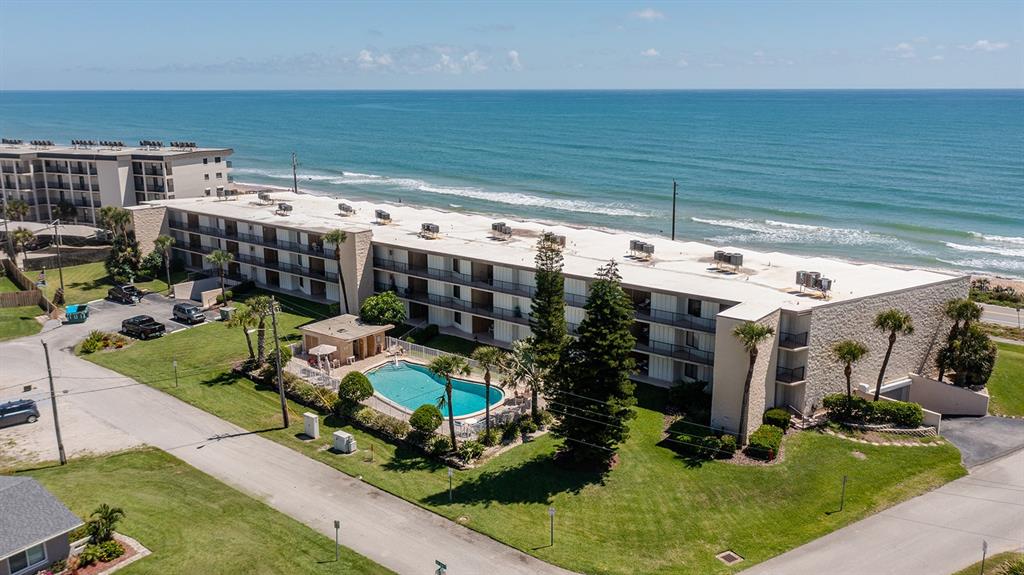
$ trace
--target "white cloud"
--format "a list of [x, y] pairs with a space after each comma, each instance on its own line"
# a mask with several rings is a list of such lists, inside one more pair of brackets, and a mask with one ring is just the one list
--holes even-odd
[[523, 67], [521, 63], [519, 54], [517, 50], [509, 50], [506, 55], [506, 69], [512, 71], [521, 71]]
[[485, 71], [488, 69], [488, 65], [482, 59], [478, 51], [474, 50], [463, 56], [462, 61], [463, 65], [472, 73]]
[[1009, 44], [1006, 42], [994, 42], [987, 40], [977, 40], [974, 44], [968, 45], [961, 45], [959, 48], [970, 51], [976, 51], [993, 52], [1002, 50], [1008, 48]]
[[931, 61], [939, 62], [944, 60], [944, 56], [942, 55], [934, 55], [929, 58], [930, 62]]
[[676, 65], [678, 67], [689, 67], [689, 62], [683, 57], [681, 57], [677, 60]]
[[393, 64], [393, 60], [391, 56], [386, 53], [375, 56], [373, 52], [366, 49], [362, 49], [356, 58], [357, 65], [360, 69], [371, 70], [381, 68], [388, 68]]
[[915, 48], [910, 42], [902, 42], [891, 48], [887, 48], [886, 50], [895, 54], [897, 57], [905, 59], [912, 59], [917, 57]]
[[631, 13], [631, 18], [649, 21], [663, 20], [666, 16], [661, 12], [651, 8], [647, 8]]
[[657, 57], [660, 55], [659, 51], [653, 48], [648, 48], [639, 54], [645, 57]]

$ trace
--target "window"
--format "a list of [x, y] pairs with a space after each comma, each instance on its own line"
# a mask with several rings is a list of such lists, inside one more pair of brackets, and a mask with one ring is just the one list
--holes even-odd
[[203, 164], [206, 165], [208, 164], [208, 158], [203, 158]]
[[224, 186], [217, 186], [217, 191], [221, 193], [224, 191]]
[[220, 163], [221, 161], [221, 157], [215, 157], [214, 159], [215, 163]]
[[698, 380], [698, 367], [696, 364], [688, 363], [684, 363], [684, 375], [688, 378], [694, 380]]
[[459, 299], [461, 299], [461, 286], [455, 285], [454, 285], [452, 289], [453, 291], [453, 297]]
[[694, 316], [701, 316], [701, 300], [694, 299], [690, 298], [688, 301], [688, 314]]
[[207, 172], [207, 174], [204, 174], [204, 180], [208, 181], [210, 180], [210, 176]]
[[694, 332], [690, 331], [685, 331], [685, 345], [688, 347], [697, 348], [697, 338]]
[[43, 544], [40, 544], [18, 553], [8, 558], [10, 572], [15, 574], [28, 569], [30, 567], [36, 566], [44, 562], [46, 558]]
[[210, 196], [211, 194], [211, 188], [205, 188], [205, 190], [204, 191], [206, 196]]
[[458, 259], [454, 259], [453, 257], [452, 264], [452, 270], [457, 273], [460, 273], [460, 260]]
[[462, 324], [462, 316], [461, 312], [454, 312], [454, 322], [458, 324]]
[[218, 179], [222, 179], [223, 175], [221, 172], [217, 172], [219, 173], [216, 173], [216, 178]]

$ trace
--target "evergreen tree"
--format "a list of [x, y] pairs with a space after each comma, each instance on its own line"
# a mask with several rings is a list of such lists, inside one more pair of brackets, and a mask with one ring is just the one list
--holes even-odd
[[[563, 262], [562, 249], [553, 233], [545, 232], [538, 241], [535, 262], [535, 278], [536, 288], [531, 304], [530, 325], [532, 332], [532, 346], [538, 367], [542, 371], [551, 371], [557, 363], [568, 338], [565, 314], [564, 281], [562, 272]], [[532, 415], [536, 422], [537, 416], [538, 389], [532, 388]]]
[[635, 370], [635, 360], [632, 354], [636, 341], [630, 330], [635, 319], [631, 298], [622, 290], [617, 265], [613, 261], [599, 269], [585, 307], [586, 315], [578, 330], [578, 339], [565, 346], [550, 382], [550, 411], [558, 416], [552, 432], [564, 440], [559, 450], [559, 458], [574, 465], [607, 469], [618, 447], [628, 436], [627, 421], [635, 415], [630, 408], [635, 405], [634, 384], [629, 378]]

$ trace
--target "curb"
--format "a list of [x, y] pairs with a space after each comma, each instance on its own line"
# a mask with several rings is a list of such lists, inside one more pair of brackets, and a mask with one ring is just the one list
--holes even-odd
[[830, 429], [822, 429], [822, 432], [831, 436], [857, 443], [866, 444], [875, 446], [908, 447], [927, 447], [945, 445], [946, 441], [941, 439], [937, 441], [929, 443], [910, 443], [888, 442], [875, 442], [849, 437], [835, 432]]

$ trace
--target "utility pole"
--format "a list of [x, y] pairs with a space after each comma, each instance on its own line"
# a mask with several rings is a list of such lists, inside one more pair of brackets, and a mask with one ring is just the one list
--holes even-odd
[[58, 267], [61, 293], [63, 300], [64, 288], [64, 283], [62, 267], [61, 241], [59, 229], [60, 220], [58, 219], [53, 222], [54, 227], [58, 261]]
[[12, 262], [16, 262], [16, 253], [12, 237], [10, 233], [8, 221], [10, 214], [8, 210], [8, 201], [7, 194], [3, 193], [3, 213], [4, 229], [9, 255]]
[[674, 242], [675, 239], [676, 223], [676, 213], [677, 191], [677, 183], [675, 179], [673, 179], [673, 194], [672, 213], [671, 234], [671, 238]]
[[275, 345], [275, 358], [277, 377], [277, 383], [279, 390], [283, 422], [283, 428], [289, 427], [289, 417], [285, 392], [281, 362], [280, 344], [278, 336], [276, 313], [277, 304], [276, 299], [272, 297], [271, 303], [272, 326]]
[[52, 410], [59, 456], [60, 464], [63, 465], [67, 464], [66, 456], [61, 436], [53, 378], [47, 343], [42, 341], [47, 368], [50, 389]]
[[293, 183], [293, 192], [297, 194], [298, 193], [297, 178], [297, 155], [293, 151], [292, 156]]

